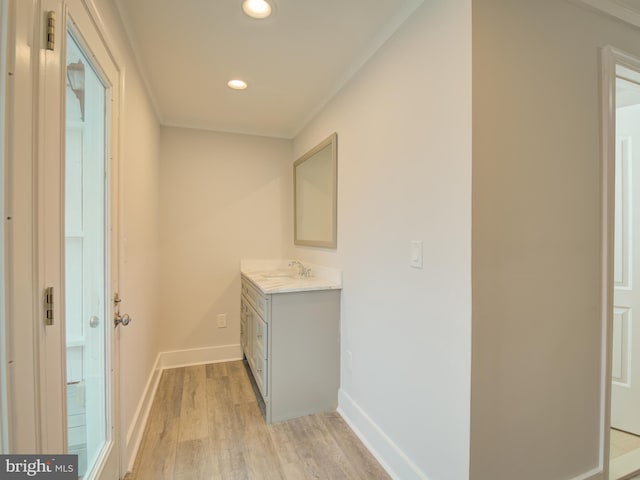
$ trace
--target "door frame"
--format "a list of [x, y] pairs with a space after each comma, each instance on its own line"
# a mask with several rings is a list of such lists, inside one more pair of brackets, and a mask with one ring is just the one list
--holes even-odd
[[[56, 285], [54, 309], [55, 322], [53, 326], [45, 326], [44, 321], [38, 321], [40, 355], [37, 374], [39, 393], [40, 443], [43, 452], [59, 453], [67, 451], [66, 381], [66, 348], [64, 322], [64, 201], [65, 114], [64, 103], [66, 87], [64, 75], [64, 63], [68, 25], [76, 32], [90, 55], [104, 65], [108, 62], [109, 74], [102, 72], [103, 78], [111, 78], [109, 103], [110, 113], [107, 125], [108, 164], [105, 182], [107, 226], [105, 233], [108, 249], [106, 262], [107, 272], [107, 289], [106, 300], [109, 314], [105, 321], [109, 338], [107, 349], [113, 374], [107, 389], [110, 398], [108, 416], [114, 430], [106, 432], [113, 443], [110, 447], [117, 456], [117, 477], [122, 477], [126, 469], [123, 463], [124, 430], [121, 424], [121, 408], [119, 362], [120, 358], [118, 332], [113, 326], [113, 298], [119, 287], [121, 267], [119, 191], [120, 177], [119, 163], [122, 128], [121, 113], [123, 105], [124, 71], [93, 0], [41, 0], [40, 9], [41, 32], [47, 11], [56, 12], [56, 52], [50, 52], [40, 44], [37, 89], [38, 103], [37, 132], [37, 220], [38, 294], [42, 293], [47, 286]], [[102, 455], [92, 473], [92, 478], [101, 476], [106, 455]], [[47, 205], [56, 205], [53, 215], [47, 213]], [[66, 414], [54, 416], [49, 412], [57, 410]], [[45, 316], [41, 305], [39, 319]], [[46, 242], [50, 242], [52, 246], [45, 249]], [[60, 75], [50, 74], [59, 71]]]
[[616, 66], [623, 66], [640, 73], [640, 59], [612, 46], [608, 45], [601, 49], [601, 134], [602, 218], [602, 248], [601, 257], [602, 279], [602, 346], [601, 371], [600, 466], [605, 480], [609, 479], [610, 465], [610, 442], [613, 338], [614, 258], [615, 183], [616, 108]]

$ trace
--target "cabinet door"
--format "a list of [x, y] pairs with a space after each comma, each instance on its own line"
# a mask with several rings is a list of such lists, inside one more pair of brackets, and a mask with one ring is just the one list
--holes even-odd
[[248, 309], [247, 304], [244, 298], [242, 298], [241, 303], [241, 322], [240, 326], [241, 342], [241, 346], [243, 354], [247, 355], [247, 337], [248, 339], [247, 332], [247, 311]]
[[254, 327], [253, 329], [254, 319], [255, 314], [253, 310], [249, 304], [245, 302], [246, 309], [245, 316], [246, 320], [245, 331], [246, 338], [245, 343], [245, 355], [252, 368], [254, 366], [253, 357], [253, 335]]
[[268, 357], [268, 352], [267, 348], [268, 344], [268, 325], [262, 318], [255, 314], [254, 331], [254, 339], [255, 345], [253, 353], [255, 357], [260, 356], [261, 359], [266, 360]]
[[268, 325], [261, 317], [252, 305], [248, 305], [247, 313], [248, 353], [246, 353], [254, 378], [262, 394], [266, 399], [268, 392], [268, 368], [267, 342], [268, 334]]
[[255, 366], [253, 370], [254, 378], [259, 389], [263, 397], [267, 398], [268, 391], [267, 384], [268, 386], [267, 377], [267, 360], [263, 359], [259, 356], [254, 356], [254, 364]]

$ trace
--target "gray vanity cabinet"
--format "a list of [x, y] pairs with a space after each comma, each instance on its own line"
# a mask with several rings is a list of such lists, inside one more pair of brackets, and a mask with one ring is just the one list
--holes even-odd
[[241, 345], [260, 394], [258, 399], [268, 424], [309, 414], [335, 410], [338, 402], [340, 347], [339, 321], [340, 313], [340, 289], [311, 290], [264, 294], [258, 287], [243, 275], [242, 280], [241, 323]]

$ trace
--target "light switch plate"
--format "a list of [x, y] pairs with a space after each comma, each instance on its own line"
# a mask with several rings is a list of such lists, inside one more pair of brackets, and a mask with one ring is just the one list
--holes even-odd
[[227, 315], [225, 314], [218, 314], [217, 319], [217, 324], [218, 328], [226, 328], [227, 326]]
[[410, 243], [411, 252], [410, 253], [410, 266], [414, 268], [423, 269], [423, 242], [420, 240], [412, 240]]

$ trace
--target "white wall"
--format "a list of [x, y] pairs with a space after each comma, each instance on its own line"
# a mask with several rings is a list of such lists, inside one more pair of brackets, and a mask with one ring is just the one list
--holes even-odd
[[94, 0], [109, 34], [109, 40], [125, 72], [125, 79], [121, 113], [122, 131], [120, 158], [120, 221], [121, 247], [120, 295], [122, 299], [121, 312], [129, 313], [134, 320], [128, 327], [119, 329], [120, 343], [122, 418], [121, 424], [125, 430], [126, 449], [123, 464], [127, 466], [135, 442], [136, 414], [159, 350], [159, 306], [158, 302], [160, 269], [159, 226], [161, 212], [158, 207], [159, 201], [159, 124], [143, 82], [133, 58], [130, 47], [113, 0]]
[[[167, 127], [161, 129], [161, 189], [160, 210], [161, 214], [162, 266], [160, 306], [161, 351], [186, 350], [205, 347], [211, 348], [231, 346], [233, 349], [220, 349], [221, 354], [231, 351], [239, 358], [239, 340], [240, 258], [281, 258], [284, 252], [285, 218], [291, 211], [292, 159], [291, 142], [286, 140]], [[228, 328], [217, 328], [217, 314], [227, 314]]]
[[[338, 249], [294, 248], [289, 235], [288, 256], [315, 263], [340, 267], [344, 273], [342, 317], [342, 393], [339, 405], [400, 479], [460, 480], [468, 476], [470, 391], [471, 273], [471, 2], [467, 0], [442, 0], [425, 2], [323, 111], [294, 140], [295, 159], [334, 131], [338, 132]], [[409, 268], [410, 240], [424, 241], [424, 269]], [[351, 351], [354, 365], [349, 371], [345, 352]]]
[[515, 478], [526, 480], [573, 478], [590, 472], [597, 473], [599, 459], [601, 347], [601, 184], [599, 88], [600, 70], [600, 47], [610, 43], [636, 55], [640, 54], [640, 31], [568, 2], [553, 0], [473, 0], [473, 310], [471, 446], [471, 479]]

